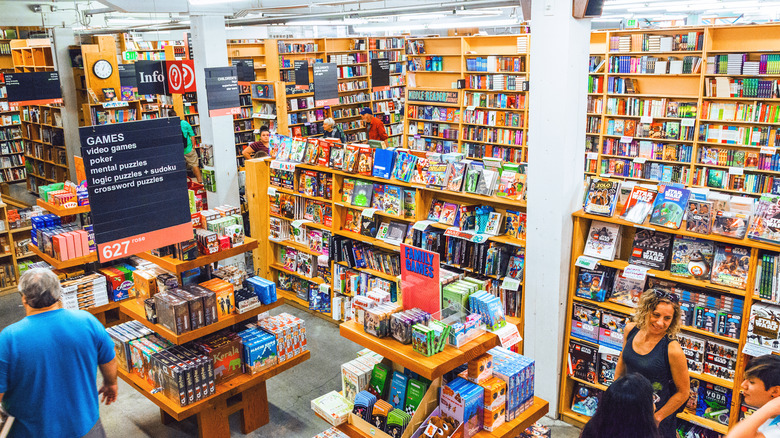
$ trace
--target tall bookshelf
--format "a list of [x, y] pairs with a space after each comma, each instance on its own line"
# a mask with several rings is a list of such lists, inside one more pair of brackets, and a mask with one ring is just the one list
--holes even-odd
[[330, 111], [336, 123], [344, 132], [348, 142], [367, 142], [367, 136], [359, 115], [360, 108], [371, 106], [370, 64], [368, 48], [369, 44], [368, 37], [355, 37], [353, 38], [329, 38], [325, 39], [326, 62], [335, 63], [337, 68], [339, 104], [331, 106]]
[[8, 103], [6, 90], [5, 86], [4, 75], [0, 73], [0, 184], [15, 183], [26, 181], [25, 159], [24, 156], [25, 152], [21, 129], [20, 111], [17, 109], [11, 109]]
[[[744, 300], [740, 331], [736, 337], [723, 336], [691, 326], [682, 325], [682, 334], [694, 335], [707, 341], [728, 345], [741, 353], [746, 343], [751, 307], [756, 301], [765, 301], [753, 295], [757, 272], [758, 260], [765, 251], [776, 252], [779, 246], [747, 239], [737, 239], [714, 235], [703, 235], [685, 231], [685, 224], [678, 230], [672, 230], [645, 223], [639, 225], [614, 217], [606, 217], [587, 214], [581, 211], [573, 214], [574, 228], [572, 243], [572, 256], [567, 305], [566, 332], [563, 346], [564, 364], [568, 356], [569, 341], [573, 339], [581, 343], [599, 349], [598, 345], [570, 332], [573, 322], [572, 308], [575, 303], [630, 317], [637, 309], [608, 301], [600, 302], [576, 296], [579, 269], [576, 264], [578, 257], [582, 255], [592, 221], [600, 221], [621, 225], [621, 248], [614, 261], [599, 260], [599, 265], [622, 270], [627, 266], [635, 233], [641, 229], [651, 229], [679, 236], [699, 238], [712, 241], [717, 244], [726, 244], [744, 247], [750, 251], [747, 285], [745, 290], [712, 283], [708, 281], [671, 275], [670, 271], [649, 270], [647, 279], [677, 283], [677, 287], [687, 290], [700, 290], [710, 295]], [[689, 371], [691, 378], [725, 387], [732, 391], [729, 421], [729, 426], [699, 417], [687, 409], [678, 415], [679, 419], [708, 428], [725, 435], [729, 427], [737, 423], [741, 404], [740, 385], [748, 358], [747, 354], [738, 354], [733, 381], [708, 374]], [[582, 427], [590, 418], [570, 410], [573, 393], [576, 383], [605, 391], [607, 386], [569, 376], [564, 365], [559, 403], [559, 411], [564, 421]]]
[[[266, 44], [276, 44], [278, 56], [278, 64], [279, 78], [285, 87], [285, 94], [276, 98], [283, 99], [288, 117], [279, 120], [279, 132], [283, 134], [297, 135], [305, 137], [322, 136], [322, 122], [325, 118], [325, 108], [315, 106], [314, 101], [314, 93], [312, 89], [300, 89], [295, 87], [295, 61], [307, 61], [309, 69], [309, 85], [313, 84], [313, 64], [319, 62], [326, 62], [325, 39], [297, 39], [269, 40]], [[283, 104], [277, 99], [277, 108]]]
[[388, 135], [387, 144], [391, 147], [401, 147], [403, 143], [404, 130], [403, 115], [399, 114], [404, 105], [406, 82], [406, 66], [405, 43], [404, 37], [395, 37], [375, 38], [371, 37], [369, 41], [369, 72], [371, 76], [371, 60], [384, 58], [388, 58], [390, 69], [390, 79], [389, 90], [383, 91], [371, 91], [372, 112], [383, 121]]
[[234, 139], [235, 143], [238, 167], [242, 167], [243, 162], [241, 152], [248, 144], [254, 141], [254, 130], [253, 103], [250, 85], [239, 85], [240, 113], [233, 116], [234, 130]]
[[588, 91], [586, 117], [585, 154], [585, 176], [596, 176], [598, 172], [602, 127], [605, 96], [605, 74], [606, 60], [604, 56], [606, 52], [607, 32], [591, 32], [588, 83]]
[[63, 182], [69, 178], [69, 173], [62, 121], [62, 106], [50, 105], [32, 105], [21, 108], [22, 135], [24, 139], [26, 168], [28, 176], [28, 190], [37, 194], [39, 185], [45, 185], [57, 182]]
[[279, 74], [277, 59], [277, 47], [273, 41], [269, 41], [258, 39], [230, 39], [227, 41], [228, 59], [252, 59], [256, 76], [256, 80], [276, 80]]

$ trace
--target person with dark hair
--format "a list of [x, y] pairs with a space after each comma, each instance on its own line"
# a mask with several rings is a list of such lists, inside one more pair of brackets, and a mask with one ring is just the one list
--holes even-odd
[[[199, 165], [199, 158], [197, 153], [193, 148], [193, 139], [195, 135], [191, 125], [186, 120], [182, 119], [180, 121], [180, 126], [184, 140], [184, 153], [186, 165], [188, 169], [191, 169], [197, 181], [202, 184], [202, 177]], [[168, 109], [168, 117], [178, 117], [177, 112], [173, 109]]]
[[259, 134], [259, 141], [253, 142], [251, 143], [242, 150], [242, 154], [245, 159], [259, 158], [269, 156], [270, 146], [270, 129], [266, 126], [262, 126], [259, 130], [255, 130], [253, 134]]
[[[0, 334], [0, 400], [8, 413], [16, 418], [9, 434], [13, 437], [106, 437], [99, 416], [99, 394], [108, 406], [117, 398], [117, 365], [113, 343], [100, 322], [87, 311], [62, 309], [60, 280], [50, 269], [36, 268], [25, 272], [20, 278], [18, 287], [26, 314], [24, 319], [8, 326]], [[103, 376], [103, 386], [96, 391], [97, 368]]]
[[659, 427], [659, 436], [665, 438], [676, 438], [676, 414], [684, 405], [689, 397], [690, 382], [687, 365], [687, 360], [677, 338], [681, 324], [681, 313], [678, 296], [670, 291], [658, 288], [645, 291], [642, 295], [636, 312], [632, 318], [632, 323], [627, 324], [624, 331], [624, 347], [619, 357], [615, 372], [616, 379], [628, 373], [639, 373], [650, 381], [654, 391], [655, 419]]
[[640, 374], [632, 373], [619, 378], [611, 384], [602, 396], [595, 413], [582, 430], [580, 438], [616, 438], [623, 437], [660, 438], [657, 425], [654, 416], [653, 389], [649, 381]]
[[743, 397], [743, 402], [748, 405], [759, 408], [755, 412], [731, 429], [726, 438], [780, 438], [780, 356], [770, 354], [753, 358], [748, 362], [745, 372], [745, 377], [740, 387]]

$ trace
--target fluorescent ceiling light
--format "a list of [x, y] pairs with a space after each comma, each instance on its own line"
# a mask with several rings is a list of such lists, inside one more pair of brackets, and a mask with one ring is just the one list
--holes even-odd
[[190, 4], [195, 5], [202, 5], [221, 4], [234, 2], [238, 1], [242, 1], [240, 0], [188, 0]]
[[462, 22], [464, 21], [452, 22], [426, 23], [413, 23], [388, 26], [377, 26], [355, 27], [355, 32], [360, 33], [393, 32], [411, 30], [446, 29], [464, 27], [485, 27], [508, 26], [517, 25], [518, 21], [514, 19], [508, 19], [506, 20], [474, 21]]
[[153, 19], [143, 18], [123, 17], [121, 18], [107, 17], [106, 20], [109, 24], [114, 25], [139, 25], [158, 24], [162, 24], [169, 23], [172, 21], [168, 19]]
[[463, 16], [499, 16], [503, 14], [503, 11], [493, 10], [456, 10], [454, 15]]

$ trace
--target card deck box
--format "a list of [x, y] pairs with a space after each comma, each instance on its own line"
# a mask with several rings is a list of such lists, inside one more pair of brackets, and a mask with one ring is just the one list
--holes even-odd
[[194, 295], [183, 289], [173, 289], [168, 292], [186, 301], [187, 300], [190, 318], [190, 331], [204, 326], [204, 312], [203, 299], [199, 296]]
[[500, 405], [492, 409], [485, 408], [483, 412], [483, 429], [489, 431], [495, 431], [497, 428], [505, 423], [506, 414], [506, 410], [505, 405]]
[[213, 364], [215, 384], [219, 384], [233, 376], [242, 372], [241, 350], [242, 351], [241, 339], [237, 334], [221, 332], [198, 341], [195, 344], [203, 353], [207, 355], [209, 360]]
[[155, 302], [153, 298], [148, 298], [144, 300], [144, 306], [146, 319], [150, 322], [155, 324], [159, 322], [158, 321], [156, 311], [156, 307]]
[[177, 243], [175, 246], [175, 256], [179, 259], [185, 261], [195, 260], [199, 256], [199, 252], [197, 243], [195, 239], [190, 239], [185, 241]]
[[190, 330], [190, 324], [189, 305], [185, 300], [166, 292], [162, 292], [155, 295], [154, 299], [159, 323], [173, 332], [178, 335], [186, 332]]
[[481, 383], [491, 378], [492, 376], [493, 359], [491, 355], [487, 354], [484, 354], [468, 362], [468, 379], [475, 383]]
[[494, 410], [500, 407], [504, 407], [506, 403], [506, 391], [507, 387], [505, 382], [495, 377], [490, 378], [480, 383], [480, 384], [484, 389], [484, 407], [489, 410]]
[[177, 277], [171, 274], [167, 273], [164, 273], [157, 275], [157, 283], [158, 291], [161, 292], [167, 291], [167, 290], [179, 287], [179, 283]]
[[139, 304], [144, 303], [148, 298], [152, 298], [158, 291], [158, 286], [156, 278], [152, 272], [142, 269], [136, 269], [133, 273], [133, 279], [136, 302]]
[[224, 318], [232, 314], [235, 307], [235, 302], [234, 289], [232, 284], [226, 281], [219, 279], [212, 279], [199, 285], [213, 291], [216, 295], [217, 311], [218, 319]]
[[216, 253], [220, 251], [219, 238], [217, 233], [203, 229], [196, 229], [196, 239], [198, 243], [198, 247], [201, 254], [208, 255]]
[[[109, 267], [107, 268], [103, 268], [98, 271], [99, 272], [106, 277], [110, 295], [113, 301], [120, 301], [129, 298], [130, 289], [134, 286], [132, 280], [126, 280], [126, 274], [113, 267]], [[132, 278], [132, 274], [130, 274], [130, 278]]]

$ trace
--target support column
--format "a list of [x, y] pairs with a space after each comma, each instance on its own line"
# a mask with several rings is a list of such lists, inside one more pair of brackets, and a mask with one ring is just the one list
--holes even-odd
[[64, 136], [68, 160], [70, 179], [74, 181], [76, 176], [73, 156], [81, 156], [81, 147], [79, 133], [79, 106], [74, 86], [75, 82], [69, 54], [69, 46], [78, 44], [72, 28], [56, 27], [53, 30], [53, 52], [60, 80], [64, 107], [61, 112]]
[[584, 148], [586, 117], [587, 77], [591, 20], [579, 20], [572, 18], [572, 2], [568, 0], [542, 0], [532, 2], [529, 111], [528, 217], [525, 304], [524, 352], [536, 361], [536, 394], [550, 403], [550, 416], [557, 417], [561, 367], [565, 346], [560, 345], [564, 337], [568, 279], [571, 256], [572, 213], [581, 207], [584, 167]]
[[217, 206], [225, 204], [236, 206], [240, 205], [239, 195], [238, 174], [233, 126], [233, 120], [231, 116], [210, 117], [208, 113], [208, 100], [205, 84], [204, 68], [229, 66], [226, 43], [227, 37], [224, 17], [220, 15], [192, 15], [191, 20], [191, 26], [194, 64], [197, 87], [198, 105], [202, 144], [213, 144], [214, 160], [214, 166], [205, 168], [215, 171], [217, 189], [216, 193], [207, 192], [209, 206]]

